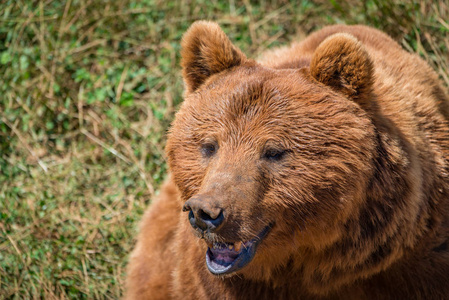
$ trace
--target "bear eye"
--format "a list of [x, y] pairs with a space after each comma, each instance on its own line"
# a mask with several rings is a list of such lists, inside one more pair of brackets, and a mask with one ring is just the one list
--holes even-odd
[[216, 153], [217, 149], [217, 145], [213, 143], [206, 143], [201, 145], [201, 152], [204, 157], [210, 157], [214, 155]]
[[283, 159], [288, 151], [284, 149], [266, 149], [263, 155], [263, 159], [264, 158], [271, 161], [279, 161]]

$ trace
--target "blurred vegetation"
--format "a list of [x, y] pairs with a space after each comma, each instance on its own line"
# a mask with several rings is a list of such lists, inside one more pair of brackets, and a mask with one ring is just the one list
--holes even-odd
[[122, 294], [126, 263], [136, 235], [138, 221], [163, 180], [167, 170], [163, 152], [166, 131], [182, 98], [182, 84], [179, 65], [179, 44], [183, 33], [195, 19], [210, 19], [219, 22], [234, 42], [251, 57], [256, 57], [267, 48], [286, 44], [328, 24], [342, 23], [371, 25], [389, 33], [407, 49], [420, 55], [437, 71], [444, 82], [449, 85], [449, 5], [447, 1], [412, 1], [390, 0], [345, 1], [327, 0], [314, 1], [188, 0], [173, 1], [147, 0], [72, 0], [64, 1], [42, 0], [2, 0], [0, 7], [0, 299], [54, 299], [58, 298], [87, 299], [119, 298]]

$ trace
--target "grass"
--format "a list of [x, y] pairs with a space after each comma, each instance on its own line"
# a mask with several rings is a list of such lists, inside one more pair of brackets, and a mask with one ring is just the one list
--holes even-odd
[[144, 0], [101, 1], [97, 0], [69, 0], [65, 1], [39, 0], [3, 0], [0, 5], [0, 165], [0, 299], [98, 299], [121, 298], [127, 260], [134, 243], [139, 220], [166, 175], [167, 168], [164, 156], [165, 133], [182, 99], [182, 82], [179, 65], [180, 38], [195, 19], [211, 19], [220, 23], [231, 39], [251, 57], [256, 57], [265, 49], [286, 44], [328, 24], [343, 23], [360, 23], [374, 26], [389, 33], [407, 49], [420, 55], [436, 70], [445, 84], [449, 86], [449, 5], [447, 1], [354, 0], [346, 2], [331, 0], [309, 1], [249, 1], [186, 0], [174, 1]]

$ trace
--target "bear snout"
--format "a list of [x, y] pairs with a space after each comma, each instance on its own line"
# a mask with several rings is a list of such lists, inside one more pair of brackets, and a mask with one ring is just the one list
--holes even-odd
[[223, 209], [219, 207], [214, 206], [208, 201], [201, 196], [194, 196], [185, 203], [183, 207], [183, 211], [189, 211], [188, 218], [191, 225], [194, 229], [199, 231], [206, 232], [213, 232], [217, 230], [223, 223], [225, 218], [224, 219]]

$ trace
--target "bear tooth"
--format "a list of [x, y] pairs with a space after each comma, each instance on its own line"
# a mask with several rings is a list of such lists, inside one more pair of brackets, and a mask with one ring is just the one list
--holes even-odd
[[234, 245], [235, 250], [238, 252], [240, 251], [242, 244], [242, 243], [240, 240], [238, 243], [237, 241]]

